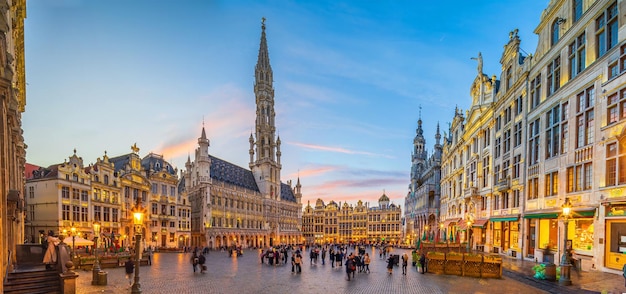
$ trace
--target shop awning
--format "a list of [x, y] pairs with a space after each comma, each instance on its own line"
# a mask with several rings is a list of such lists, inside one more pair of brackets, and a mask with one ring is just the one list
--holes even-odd
[[477, 221], [476, 219], [472, 225], [474, 227], [478, 227], [482, 228], [483, 227], [487, 224], [489, 220], [487, 219], [477, 219]]
[[464, 231], [467, 230], [467, 223], [463, 222], [458, 225], [458, 230]]
[[449, 219], [443, 222], [444, 226], [444, 227], [448, 227], [451, 223], [455, 223], [457, 224], [461, 221], [460, 217], [459, 219]]
[[517, 221], [519, 218], [519, 216], [506, 216], [504, 217], [494, 217], [489, 219], [490, 221], [495, 222], [513, 221]]
[[525, 214], [524, 217], [526, 219], [553, 219], [558, 217], [558, 213], [554, 213], [550, 212], [551, 213], [541, 213], [529, 214]]
[[[542, 211], [532, 213], [526, 213], [524, 216], [525, 219], [556, 219], [561, 215], [561, 211], [556, 210], [552, 210]], [[595, 215], [596, 207], [578, 207], [576, 208], [572, 208], [573, 211], [571, 217], [577, 218], [578, 217], [591, 217]]]

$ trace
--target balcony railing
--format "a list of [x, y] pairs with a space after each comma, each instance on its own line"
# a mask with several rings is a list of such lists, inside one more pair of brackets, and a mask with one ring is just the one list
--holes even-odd
[[504, 191], [509, 190], [511, 186], [510, 182], [510, 178], [506, 177], [508, 178], [503, 178], [498, 180], [496, 184], [496, 189], [499, 191]]
[[593, 145], [590, 145], [585, 147], [575, 150], [575, 162], [581, 162], [591, 160], [593, 156]]

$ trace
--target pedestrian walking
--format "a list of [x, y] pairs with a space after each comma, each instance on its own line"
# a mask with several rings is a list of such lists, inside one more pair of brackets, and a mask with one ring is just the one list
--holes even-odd
[[421, 269], [421, 273], [423, 274], [427, 271], [426, 266], [426, 257], [424, 253], [422, 251], [419, 262], [420, 264]]
[[368, 252], [367, 254], [366, 252], [364, 256], [365, 272], [370, 273], [369, 265], [371, 260], [370, 259]]
[[354, 262], [354, 259], [352, 258], [352, 254], [349, 255], [345, 263], [346, 267], [347, 279], [349, 282], [351, 279], [351, 273], [352, 273], [356, 270]]
[[389, 274], [392, 274], [394, 262], [393, 257], [394, 256], [390, 256], [387, 260], [387, 269]]
[[326, 247], [324, 247], [323, 246], [321, 255], [322, 265], [326, 264], [325, 263], [326, 253]]
[[199, 258], [198, 257], [197, 252], [195, 249], [190, 261], [193, 267], [193, 272], [195, 273], [197, 269], [197, 266], [199, 262]]
[[406, 275], [407, 268], [408, 262], [408, 257], [407, 253], [404, 253], [402, 256], [402, 269], [403, 275]]
[[330, 260], [331, 264], [331, 267], [334, 268], [335, 260], [335, 252], [333, 248], [331, 246], [329, 253]]
[[125, 268], [126, 278], [128, 279], [129, 285], [129, 289], [132, 285], [133, 281], [134, 265], [133, 260], [134, 260], [134, 256], [131, 256], [125, 263]]

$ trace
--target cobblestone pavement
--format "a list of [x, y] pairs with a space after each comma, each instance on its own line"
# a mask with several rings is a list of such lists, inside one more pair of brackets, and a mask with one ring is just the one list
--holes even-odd
[[[260, 263], [257, 250], [245, 250], [242, 257], [227, 257], [227, 252], [213, 251], [207, 257], [208, 272], [202, 274], [198, 272], [194, 273], [189, 262], [190, 253], [154, 253], [152, 266], [141, 266], [140, 271], [140, 282], [143, 293], [320, 293], [426, 293], [430, 294], [443, 293], [549, 293], [508, 277], [500, 279], [486, 279], [418, 273], [415, 268], [409, 267], [407, 275], [402, 275], [401, 267], [395, 267], [391, 275], [387, 273], [385, 260], [379, 258], [371, 248], [367, 251], [373, 257], [370, 266], [371, 273], [355, 273], [355, 279], [346, 281], [345, 266], [332, 268], [328, 260], [323, 266], [320, 260], [317, 265], [311, 265], [307, 255], [303, 256], [304, 265], [301, 274], [291, 274], [291, 265], [272, 266]], [[91, 286], [91, 271], [78, 271], [77, 293], [130, 293], [129, 283], [125, 278], [124, 268], [108, 269], [108, 286]], [[396, 249], [394, 254], [402, 254], [406, 250]]]

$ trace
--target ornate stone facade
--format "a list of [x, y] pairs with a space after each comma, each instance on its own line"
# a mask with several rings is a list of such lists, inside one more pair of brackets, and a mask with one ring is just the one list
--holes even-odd
[[[22, 244], [24, 240], [24, 172], [26, 154], [20, 115], [25, 111], [26, 99], [25, 92], [24, 21], [26, 17], [26, 0], [0, 0], [0, 159], [0, 245], [3, 249], [0, 253], [0, 273], [3, 278], [15, 262], [17, 244]], [[0, 293], [4, 286], [0, 283]]]
[[255, 68], [255, 81], [254, 90], [256, 98], [256, 106], [255, 135], [251, 134], [249, 140], [250, 170], [232, 164], [209, 154], [209, 140], [203, 127], [193, 161], [189, 157], [183, 175], [184, 187], [181, 192], [189, 196], [191, 204], [191, 226], [192, 230], [191, 245], [214, 248], [236, 245], [247, 247], [270, 246], [280, 244], [294, 244], [303, 242], [301, 231], [301, 187], [299, 179], [294, 188], [290, 180], [286, 184], [281, 182], [280, 137], [276, 137], [274, 102], [273, 73], [270, 63], [265, 30], [265, 19], [263, 19], [261, 39], [257, 64]]
[[348, 243], [355, 243], [370, 244], [384, 242], [392, 244], [400, 244], [402, 232], [401, 207], [391, 203], [384, 193], [379, 199], [378, 206], [372, 206], [359, 200], [355, 206], [345, 203], [339, 204], [331, 200], [326, 206], [321, 198], [317, 200], [314, 208], [308, 203], [304, 209], [302, 217], [303, 227], [303, 235], [306, 243], [311, 244]]
[[142, 206], [146, 212], [145, 225], [142, 234], [147, 237], [144, 241], [144, 245], [162, 248], [178, 248], [189, 245], [190, 235], [189, 219], [190, 211], [189, 202], [184, 195], [179, 193], [177, 171], [159, 155], [151, 153], [142, 158], [138, 154], [139, 148], [133, 144], [131, 153], [110, 158], [106, 153], [93, 164], [85, 166], [82, 158], [76, 155], [76, 151], [67, 161], [44, 168], [30, 165], [31, 174], [27, 175], [26, 188], [26, 208], [27, 214], [26, 237], [30, 242], [39, 243], [44, 233], [50, 230], [68, 235], [72, 226], [76, 235], [92, 240], [94, 236], [93, 223], [98, 221], [101, 226], [100, 247], [118, 246], [125, 247], [133, 244], [134, 228], [132, 221], [132, 210], [140, 197]]
[[429, 158], [425, 146], [426, 141], [423, 136], [422, 121], [420, 117], [413, 144], [414, 149], [412, 153], [411, 182], [409, 186], [409, 191], [405, 199], [405, 208], [404, 215], [405, 225], [404, 238], [403, 242], [406, 244], [414, 244], [424, 231], [437, 227], [439, 218], [441, 167], [442, 146], [440, 142], [441, 137], [438, 124], [435, 137], [436, 141], [433, 153]]

